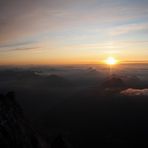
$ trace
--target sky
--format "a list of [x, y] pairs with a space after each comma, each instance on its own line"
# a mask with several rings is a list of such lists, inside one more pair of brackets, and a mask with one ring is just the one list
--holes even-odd
[[148, 0], [0, 0], [0, 65], [7, 64], [59, 64], [89, 64], [93, 63], [97, 64], [109, 56], [112, 56], [121, 61], [147, 61], [148, 59]]

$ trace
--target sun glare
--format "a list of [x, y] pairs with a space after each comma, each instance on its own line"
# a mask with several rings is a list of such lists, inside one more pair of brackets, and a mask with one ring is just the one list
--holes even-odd
[[113, 65], [117, 64], [117, 60], [113, 57], [108, 57], [105, 62], [105, 63], [109, 65]]

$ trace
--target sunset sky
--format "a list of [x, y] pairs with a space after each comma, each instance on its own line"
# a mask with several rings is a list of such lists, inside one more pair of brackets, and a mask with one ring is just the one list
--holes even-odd
[[0, 0], [0, 64], [69, 64], [98, 63], [109, 56], [115, 57], [121, 61], [148, 61], [148, 0]]

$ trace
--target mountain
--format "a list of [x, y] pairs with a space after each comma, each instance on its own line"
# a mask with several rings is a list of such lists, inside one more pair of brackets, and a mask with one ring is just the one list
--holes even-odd
[[30, 125], [28, 120], [26, 119], [20, 106], [16, 101], [14, 92], [10, 92], [5, 95], [1, 94], [0, 95], [0, 113], [1, 111], [0, 118], [0, 148], [68, 148], [69, 146], [67, 141], [65, 141], [63, 136], [61, 135], [56, 137], [50, 142], [46, 140], [46, 141], [41, 137], [39, 133], [36, 132], [34, 128]]
[[44, 145], [38, 134], [32, 129], [25, 119], [22, 110], [15, 100], [14, 93], [12, 92], [10, 92], [5, 95], [0, 94], [0, 113], [1, 111], [0, 118], [0, 147], [3, 148], [43, 148], [43, 144]]
[[124, 88], [125, 86], [125, 84], [123, 80], [119, 77], [115, 76], [112, 76], [110, 77], [106, 80], [103, 82], [102, 87], [107, 88]]
[[50, 86], [66, 86], [70, 85], [70, 82], [66, 79], [59, 75], [53, 74], [50, 75], [46, 77], [45, 77], [44, 81], [45, 80], [44, 82], [43, 80], [44, 84], [48, 84]]

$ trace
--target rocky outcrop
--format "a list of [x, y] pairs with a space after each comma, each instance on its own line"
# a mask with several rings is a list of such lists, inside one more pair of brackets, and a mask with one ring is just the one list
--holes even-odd
[[0, 95], [0, 148], [68, 148], [69, 146], [62, 136], [58, 136], [50, 143], [44, 140], [30, 125], [28, 120], [24, 117], [23, 112], [21, 108], [15, 99], [15, 94], [12, 92], [10, 92], [5, 95], [1, 94]]
[[15, 100], [14, 93], [12, 92], [7, 93], [9, 94], [3, 95], [1, 93], [0, 98], [0, 148], [39, 148], [43, 147], [42, 144], [41, 140], [40, 140], [38, 135], [34, 131], [27, 123], [23, 115], [22, 111], [20, 107]]

